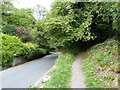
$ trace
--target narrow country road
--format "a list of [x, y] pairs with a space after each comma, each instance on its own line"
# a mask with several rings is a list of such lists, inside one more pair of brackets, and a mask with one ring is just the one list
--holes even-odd
[[1, 83], [0, 81], [0, 85], [2, 84], [2, 88], [26, 88], [30, 86], [31, 85], [35, 84], [37, 81], [38, 80], [52, 67], [59, 53], [58, 52], [54, 52], [54, 53], [49, 54], [51, 55], [46, 55], [45, 57], [31, 61], [21, 65], [5, 70], [0, 72], [0, 76], [3, 76], [1, 77], [3, 78], [0, 77], [0, 79], [2, 79], [2, 81]]

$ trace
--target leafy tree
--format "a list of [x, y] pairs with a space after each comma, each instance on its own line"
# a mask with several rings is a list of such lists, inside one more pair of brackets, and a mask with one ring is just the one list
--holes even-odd
[[[90, 17], [87, 18], [85, 23], [81, 24], [81, 26], [79, 26], [81, 22], [78, 23], [74, 18], [74, 14], [75, 14], [72, 9], [72, 7], [73, 3], [67, 2], [55, 2], [55, 3], [52, 7], [52, 9], [50, 13], [48, 13], [46, 18], [44, 19], [42, 24], [41, 24], [43, 28], [44, 36], [47, 39], [48, 43], [49, 44], [51, 48], [56, 47], [63, 46], [68, 43], [72, 41], [77, 41], [78, 38], [80, 38], [84, 40], [90, 39], [95, 37], [93, 36], [89, 37], [91, 38], [85, 37], [87, 36], [83, 34], [85, 33], [81, 33], [80, 35], [76, 34], [81, 30], [78, 29], [82, 28], [81, 29], [85, 28], [86, 31], [87, 29], [87, 25], [88, 27], [89, 25], [89, 23], [88, 23], [90, 19]], [[76, 37], [79, 36], [81, 37]], [[84, 26], [85, 24], [86, 26]], [[84, 37], [86, 38], [83, 38]]]
[[[10, 16], [9, 23], [10, 23], [14, 24], [18, 26], [22, 26], [26, 28], [34, 28], [35, 20], [35, 18], [34, 18], [30, 9], [15, 9], [14, 13], [12, 13], [14, 14]], [[21, 13], [22, 13], [22, 14], [21, 15]]]
[[48, 40], [44, 37], [46, 37], [45, 34], [45, 32], [44, 32], [42, 24], [43, 24], [43, 21], [42, 20], [37, 22], [35, 27], [37, 27], [31, 31], [32, 39], [33, 42], [38, 44], [40, 48], [41, 47], [49, 49], [49, 47]]
[[11, 1], [12, 0], [2, 0], [2, 5], [1, 3], [2, 9], [2, 22], [3, 20], [2, 24], [4, 25], [7, 24], [10, 17], [10, 15], [14, 12], [12, 12], [14, 7]]
[[[38, 31], [38, 39], [41, 35], [42, 32], [44, 34], [42, 35], [47, 41], [47, 42], [51, 48], [54, 48], [63, 46], [72, 42], [79, 42], [77, 41], [86, 42], [95, 40], [99, 42], [103, 41], [109, 37], [111, 37], [113, 32], [113, 26], [112, 28], [113, 21], [113, 17], [109, 7], [112, 6], [110, 7], [114, 6], [115, 3], [111, 3], [93, 2], [74, 2], [68, 1], [66, 2], [56, 1], [52, 4], [52, 8], [51, 11], [47, 13], [46, 18], [42, 20], [42, 23], [38, 23], [37, 27], [41, 26], [42, 27], [42, 31]], [[38, 40], [39, 42], [39, 39]]]
[[22, 26], [28, 28], [34, 28], [35, 21], [36, 21], [32, 13], [31, 9], [19, 9], [15, 8], [10, 0], [3, 0], [2, 5], [2, 15], [3, 23], [2, 24], [4, 25], [9, 24], [17, 26]]
[[117, 31], [117, 33], [118, 31], [120, 35], [120, 29], [119, 31], [120, 25], [120, 11], [119, 13], [120, 7], [120, 2], [117, 2], [119, 3], [114, 3], [116, 4], [112, 5], [112, 10], [111, 10], [113, 17], [113, 29]]

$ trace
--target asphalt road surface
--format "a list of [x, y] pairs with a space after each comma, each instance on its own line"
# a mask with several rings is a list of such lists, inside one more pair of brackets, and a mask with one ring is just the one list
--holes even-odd
[[57, 58], [59, 53], [57, 52], [53, 53], [49, 54], [51, 55], [46, 55], [45, 57], [31, 61], [15, 67], [5, 70], [0, 72], [0, 86], [2, 83], [2, 87], [0, 87], [1, 88], [27, 88], [31, 85], [35, 84], [40, 78], [42, 78], [45, 73], [53, 66], [55, 61]]

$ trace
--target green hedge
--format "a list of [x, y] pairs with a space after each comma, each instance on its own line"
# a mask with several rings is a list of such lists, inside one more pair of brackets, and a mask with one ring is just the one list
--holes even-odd
[[45, 50], [40, 48], [36, 45], [32, 43], [25, 43], [21, 42], [21, 41], [18, 37], [14, 36], [10, 36], [5, 34], [0, 34], [0, 37], [2, 37], [2, 67], [10, 67], [12, 66], [13, 58], [15, 57], [19, 57], [21, 56], [25, 58], [30, 60], [33, 59], [38, 55], [40, 56], [41, 54], [41, 56], [47, 52]]

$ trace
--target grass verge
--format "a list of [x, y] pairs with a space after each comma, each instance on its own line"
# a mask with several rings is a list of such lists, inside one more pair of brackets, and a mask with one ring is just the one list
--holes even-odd
[[51, 79], [46, 82], [44, 86], [44, 88], [69, 88], [70, 86], [71, 75], [72, 71], [71, 73], [71, 67], [74, 59], [74, 55], [70, 53], [61, 53], [63, 54], [59, 55], [57, 60], [55, 64], [55, 68], [53, 68], [53, 69], [50, 73]]
[[89, 88], [118, 88], [118, 76], [120, 73], [120, 63], [118, 59], [118, 41], [113, 38], [111, 39], [110, 39], [100, 44], [94, 46], [87, 51], [84, 57], [83, 64], [83, 69], [86, 81], [86, 86]]

